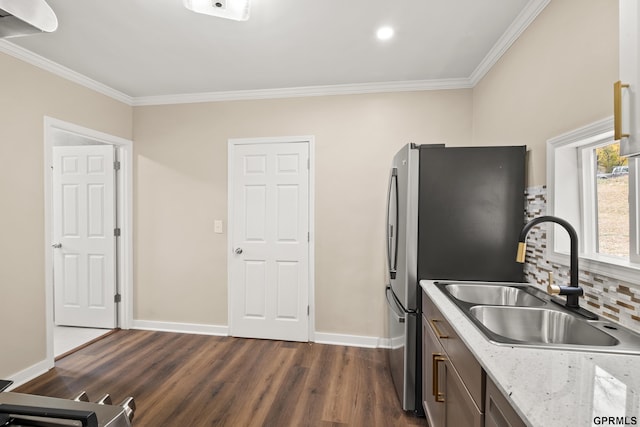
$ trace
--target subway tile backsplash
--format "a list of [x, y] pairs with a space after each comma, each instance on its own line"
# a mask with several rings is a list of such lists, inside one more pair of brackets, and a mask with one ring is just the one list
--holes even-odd
[[[617, 322], [640, 333], [640, 289], [636, 286], [629, 283], [580, 269], [579, 274], [579, 282], [584, 291], [584, 296], [580, 301], [581, 306], [599, 315]], [[546, 257], [547, 236], [545, 228], [535, 227], [528, 234], [525, 270], [525, 276], [527, 281], [545, 291], [549, 281], [549, 272], [553, 274], [554, 283], [569, 283], [569, 268], [549, 261]], [[528, 187], [526, 194], [526, 221], [546, 214], [546, 186]]]

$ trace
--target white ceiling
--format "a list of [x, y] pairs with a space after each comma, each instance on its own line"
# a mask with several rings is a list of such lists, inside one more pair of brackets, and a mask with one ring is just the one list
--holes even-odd
[[[56, 32], [8, 39], [15, 49], [31, 52], [134, 99], [175, 95], [354, 85], [417, 84], [450, 82], [473, 83], [473, 78], [490, 66], [550, 0], [253, 0], [249, 21], [239, 22], [193, 13], [184, 8], [181, 0], [47, 0], [59, 18], [59, 27]], [[384, 43], [376, 39], [375, 30], [382, 25], [393, 26], [397, 35]]]

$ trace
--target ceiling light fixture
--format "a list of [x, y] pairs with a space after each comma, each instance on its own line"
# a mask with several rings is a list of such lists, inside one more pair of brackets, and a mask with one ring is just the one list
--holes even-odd
[[250, 0], [183, 0], [184, 6], [188, 9], [194, 12], [209, 15], [233, 20], [242, 21], [248, 20], [249, 16]]
[[386, 26], [378, 29], [376, 33], [378, 39], [383, 40], [388, 40], [392, 38], [394, 34], [394, 32], [393, 28]]
[[0, 38], [5, 38], [14, 37], [43, 32], [52, 32], [56, 30], [58, 26], [58, 21], [54, 12], [45, 0], [0, 0]]

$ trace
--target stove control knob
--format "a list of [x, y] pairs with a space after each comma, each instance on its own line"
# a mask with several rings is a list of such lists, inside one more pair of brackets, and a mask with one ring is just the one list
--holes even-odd
[[86, 392], [87, 391], [83, 391], [80, 393], [75, 397], [72, 400], [79, 402], [89, 402], [89, 398]]
[[136, 405], [134, 400], [133, 397], [128, 397], [122, 402], [121, 402], [119, 406], [120, 406], [124, 409], [125, 413], [129, 420], [130, 421], [133, 419], [135, 410], [136, 410]]
[[100, 398], [96, 403], [103, 405], [112, 405], [112, 400], [109, 394], [106, 394]]

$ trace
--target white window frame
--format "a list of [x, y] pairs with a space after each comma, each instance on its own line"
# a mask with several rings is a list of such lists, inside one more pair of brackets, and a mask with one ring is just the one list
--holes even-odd
[[[640, 162], [638, 157], [629, 157], [630, 239], [630, 260], [595, 253], [596, 243], [595, 239], [597, 227], [594, 205], [596, 189], [592, 177], [595, 172], [592, 150], [583, 149], [613, 143], [613, 118], [607, 118], [551, 139], [547, 141], [547, 214], [562, 217], [573, 224], [579, 236], [580, 268], [592, 272], [640, 286], [640, 257], [639, 208], [640, 202], [638, 173]], [[547, 224], [547, 256], [550, 261], [567, 266], [569, 265], [569, 239], [566, 231], [552, 224]]]

